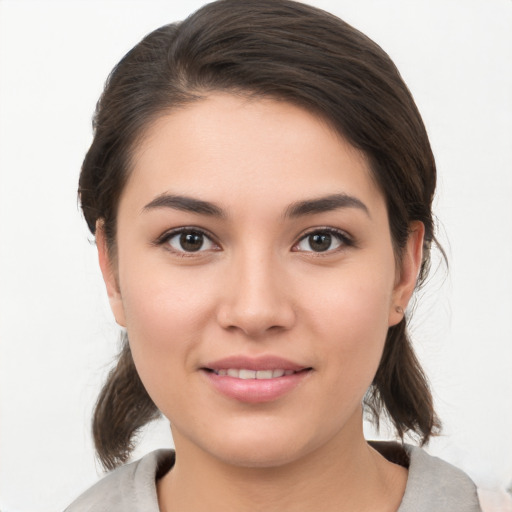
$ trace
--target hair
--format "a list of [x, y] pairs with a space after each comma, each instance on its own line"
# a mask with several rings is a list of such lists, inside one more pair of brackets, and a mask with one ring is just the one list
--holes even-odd
[[[206, 5], [182, 22], [166, 25], [149, 34], [122, 58], [109, 75], [93, 119], [94, 139], [83, 163], [79, 184], [79, 197], [88, 228], [95, 234], [97, 220], [102, 223], [108, 248], [113, 258], [116, 252], [116, 218], [119, 200], [131, 169], [132, 156], [147, 127], [159, 116], [185, 106], [218, 91], [289, 102], [305, 109], [324, 119], [338, 133], [366, 155], [373, 178], [385, 197], [395, 255], [398, 262], [407, 241], [411, 221], [420, 221], [425, 225], [424, 256], [417, 285], [422, 285], [428, 273], [431, 243], [435, 242], [432, 204], [436, 181], [435, 163], [425, 128], [412, 96], [391, 59], [376, 43], [337, 17], [319, 9], [289, 0], [221, 0]], [[440, 429], [427, 380], [410, 344], [405, 315], [400, 323], [389, 328], [381, 362], [363, 403], [378, 425], [381, 414], [389, 415], [400, 439], [409, 431], [423, 444]], [[98, 398], [93, 418], [93, 434], [97, 454], [105, 468], [112, 469], [128, 460], [137, 433], [146, 424], [159, 416], [159, 412], [140, 381], [125, 334], [121, 353]]]

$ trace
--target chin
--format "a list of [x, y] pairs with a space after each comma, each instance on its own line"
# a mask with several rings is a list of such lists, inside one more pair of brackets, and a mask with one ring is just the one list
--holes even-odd
[[301, 450], [297, 450], [297, 447], [287, 446], [282, 443], [263, 443], [253, 443], [249, 445], [243, 443], [238, 446], [231, 446], [219, 453], [212, 453], [213, 456], [227, 464], [238, 467], [259, 469], [257, 468], [278, 468], [292, 463], [301, 458], [303, 454]]
[[[278, 422], [272, 421], [268, 422], [254, 421], [249, 424], [242, 422], [235, 426], [231, 425], [229, 429], [217, 424], [216, 432], [211, 430], [207, 435], [202, 435], [190, 440], [198, 449], [222, 463], [238, 467], [251, 468], [276, 468], [291, 464], [309, 455], [325, 444], [328, 444], [330, 439], [336, 436], [334, 432], [323, 431], [310, 425], [303, 425], [303, 429], [295, 422], [289, 424], [284, 420]], [[175, 440], [178, 451], [180, 446], [179, 439]]]

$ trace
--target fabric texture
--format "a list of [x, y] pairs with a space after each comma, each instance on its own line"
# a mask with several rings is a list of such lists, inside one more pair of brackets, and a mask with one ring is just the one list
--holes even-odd
[[[420, 448], [404, 444], [405, 453], [394, 443], [395, 449], [391, 449], [392, 443], [369, 443], [390, 460], [408, 466], [409, 472], [405, 493], [400, 506], [397, 512], [481, 512], [475, 485], [464, 472], [444, 461], [428, 454]], [[137, 461], [118, 468], [110, 473], [79, 497], [65, 512], [159, 512], [156, 485], [156, 480], [167, 472], [174, 465], [174, 452], [170, 450], [155, 450]]]

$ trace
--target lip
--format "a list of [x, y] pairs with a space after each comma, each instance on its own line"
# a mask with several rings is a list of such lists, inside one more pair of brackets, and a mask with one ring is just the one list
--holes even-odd
[[[269, 402], [276, 400], [291, 392], [312, 374], [313, 368], [298, 364], [280, 357], [270, 356], [251, 358], [244, 356], [234, 356], [208, 363], [200, 369], [211, 386], [218, 392], [228, 398], [241, 402], [251, 404]], [[270, 379], [242, 379], [225, 375], [218, 375], [215, 371], [232, 369], [267, 370], [280, 369], [296, 373]]]
[[277, 369], [290, 370], [297, 372], [309, 368], [307, 365], [301, 365], [280, 357], [274, 356], [246, 357], [248, 356], [232, 356], [204, 364], [204, 368], [217, 371], [223, 369], [233, 368], [255, 370], [266, 370]]

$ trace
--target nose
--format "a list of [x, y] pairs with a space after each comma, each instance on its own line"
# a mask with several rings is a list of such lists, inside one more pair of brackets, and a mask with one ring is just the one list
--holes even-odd
[[252, 338], [260, 338], [269, 334], [288, 330], [294, 325], [296, 318], [290, 287], [286, 278], [286, 274], [271, 257], [258, 256], [241, 257], [230, 265], [228, 278], [223, 291], [223, 298], [218, 309], [218, 323], [225, 329], [241, 332], [246, 336]]

